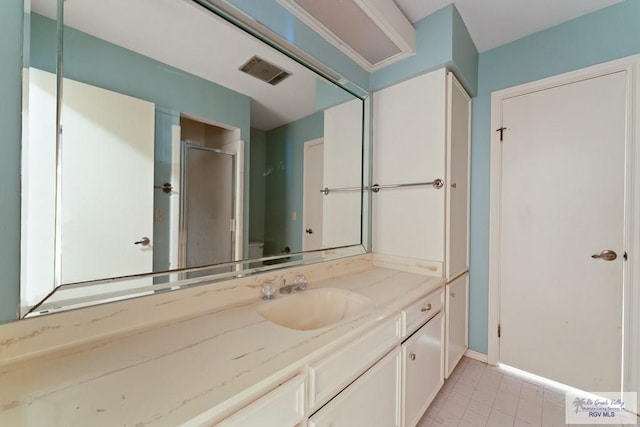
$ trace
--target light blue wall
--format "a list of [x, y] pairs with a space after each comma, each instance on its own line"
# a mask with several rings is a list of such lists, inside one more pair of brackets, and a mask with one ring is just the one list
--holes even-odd
[[[195, 117], [226, 124], [241, 129], [241, 138], [248, 142], [250, 133], [250, 98], [239, 93], [118, 46], [73, 29], [65, 28], [64, 71], [65, 77], [149, 101], [166, 108], [170, 108]], [[49, 45], [55, 45], [55, 22], [43, 16], [32, 14], [32, 43], [31, 66], [51, 72], [55, 70], [55, 57], [41, 54], [43, 49], [50, 51]]]
[[477, 87], [477, 63], [478, 55], [474, 44], [455, 6], [451, 5], [439, 10], [415, 23], [416, 35], [416, 53], [412, 56], [371, 73], [369, 86], [372, 91], [377, 90], [425, 73], [444, 67], [451, 68], [470, 94], [475, 94]]
[[[304, 142], [322, 137], [324, 132], [324, 112], [320, 111], [304, 118], [271, 130], [266, 133], [266, 159], [265, 166], [267, 173], [265, 185], [265, 254], [278, 254], [288, 245], [293, 253], [302, 250], [303, 165], [304, 151]], [[293, 221], [291, 215], [294, 210], [297, 214], [297, 219]]]
[[20, 181], [21, 149], [21, 119], [23, 44], [23, 2], [18, 0], [0, 2], [0, 130], [2, 134], [0, 142], [0, 322], [16, 319], [16, 311], [19, 305], [20, 261], [20, 190]]
[[323, 80], [318, 78], [316, 81], [316, 111], [324, 110], [351, 100], [355, 98], [353, 96], [339, 87], [332, 84], [328, 83]]
[[471, 349], [484, 353], [487, 351], [487, 313], [489, 229], [489, 178], [490, 156], [490, 94], [494, 91], [626, 56], [640, 53], [640, 0], [627, 1], [573, 20], [481, 54], [479, 60], [478, 96], [473, 100], [472, 146], [471, 161], [471, 263], [469, 344]]
[[[156, 158], [154, 182], [158, 185], [170, 181], [171, 126], [179, 123], [180, 113], [211, 122], [223, 123], [240, 129], [242, 138], [245, 142], [245, 171], [250, 163], [250, 98], [237, 92], [79, 31], [65, 27], [64, 64], [65, 77], [156, 103]], [[55, 71], [55, 39], [55, 21], [33, 13], [31, 19], [31, 66], [51, 72]], [[168, 270], [169, 265], [169, 247], [160, 243], [168, 240], [170, 214], [167, 195], [154, 189], [154, 208], [164, 210], [164, 222], [154, 225], [154, 240], [157, 244], [154, 253], [154, 271]], [[249, 180], [245, 180], [245, 202], [248, 207], [249, 193]], [[244, 229], [248, 231], [249, 217], [245, 214]]]
[[472, 97], [477, 93], [478, 65], [479, 54], [462, 18], [457, 9], [453, 6], [452, 25], [452, 62], [448, 65], [454, 72], [460, 82], [467, 90]]
[[285, 39], [311, 55], [364, 90], [368, 90], [369, 75], [366, 71], [312, 30], [274, 0], [228, 0], [231, 4], [252, 17]]
[[248, 213], [249, 219], [249, 241], [265, 241], [265, 188], [266, 178], [265, 173], [266, 151], [266, 132], [251, 127], [251, 157], [249, 177], [251, 194], [250, 195], [250, 209]]

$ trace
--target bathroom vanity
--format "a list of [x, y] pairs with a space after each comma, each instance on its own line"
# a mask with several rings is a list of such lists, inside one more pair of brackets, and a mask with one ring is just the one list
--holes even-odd
[[[149, 0], [106, 7], [100, 2], [62, 2], [35, 0], [25, 22], [31, 33], [30, 66], [25, 70], [24, 116], [32, 118], [23, 132], [22, 251], [19, 316], [27, 320], [0, 325], [0, 425], [107, 426], [117, 425], [258, 426], [415, 426], [467, 348], [469, 98], [450, 71], [442, 69], [379, 91], [372, 106], [370, 95], [283, 40], [274, 40], [287, 55], [238, 29], [234, 24], [270, 39], [273, 34], [258, 24], [202, 1]], [[116, 106], [93, 117], [109, 118], [115, 111], [126, 115], [123, 102], [144, 103], [146, 125], [119, 117], [102, 137], [122, 136], [121, 128], [137, 123], [148, 135], [143, 163], [131, 160], [126, 168], [119, 160], [133, 156], [112, 154], [90, 165], [122, 180], [116, 182], [85, 171], [87, 154], [73, 152], [70, 135], [85, 128], [68, 120], [75, 104], [102, 108], [98, 93]], [[206, 243], [224, 241], [225, 258], [190, 260], [190, 244], [206, 230], [188, 221], [190, 183], [189, 149], [225, 160], [224, 210], [220, 238], [204, 237]], [[227, 79], [257, 62], [271, 61], [289, 74], [276, 95], [270, 83], [245, 74]], [[182, 58], [166, 55], [177, 34], [182, 34], [193, 52], [213, 52], [226, 39], [238, 59], [199, 54]], [[270, 300], [261, 299], [264, 284], [271, 281], [276, 289], [304, 274], [309, 284]], [[65, 171], [53, 159], [62, 148], [55, 134], [37, 129], [65, 129]], [[97, 208], [100, 216], [74, 209], [61, 194], [74, 195], [81, 204]], [[314, 185], [302, 189], [304, 164], [316, 164]], [[130, 25], [125, 37], [121, 23], [134, 17], [153, 26]], [[141, 262], [122, 270], [116, 254], [129, 261], [139, 256]], [[249, 260], [251, 241], [259, 241], [264, 251]], [[124, 199], [123, 191], [145, 199], [145, 207]], [[322, 156], [322, 163], [305, 158], [313, 146]], [[64, 26], [59, 25], [56, 6], [64, 6]], [[83, 268], [82, 274], [67, 276], [73, 265]], [[406, 108], [417, 116], [407, 128]], [[424, 126], [434, 133], [423, 144]], [[406, 93], [420, 95], [412, 102], [404, 102]], [[118, 138], [126, 149], [134, 138]], [[112, 24], [97, 32], [96, 22]], [[135, 213], [142, 223], [130, 227]], [[115, 147], [107, 138], [100, 146]], [[398, 151], [397, 138], [407, 145]], [[123, 69], [132, 73], [120, 80]]]
[[[370, 254], [194, 288], [93, 307], [4, 325], [0, 330], [0, 425], [106, 425], [123, 424], [262, 426], [331, 425], [415, 425], [443, 383], [445, 370], [445, 279], [376, 266], [374, 255]], [[295, 330], [274, 323], [258, 314], [264, 307], [301, 294], [281, 295], [270, 301], [259, 299], [262, 281], [289, 278], [304, 273], [309, 281], [309, 292], [325, 288], [354, 293], [370, 303], [362, 312], [317, 329]], [[144, 323], [150, 312], [158, 314], [172, 305], [174, 316], [160, 323]]]

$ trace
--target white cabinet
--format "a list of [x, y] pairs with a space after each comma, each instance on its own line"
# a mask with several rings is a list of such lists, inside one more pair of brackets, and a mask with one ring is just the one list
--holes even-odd
[[445, 371], [447, 379], [468, 348], [468, 295], [469, 275], [466, 273], [446, 285], [445, 290], [446, 294], [445, 299], [446, 314], [445, 329], [445, 348], [446, 352], [445, 357]]
[[308, 427], [351, 427], [356, 426], [379, 427], [400, 426], [400, 407], [401, 353], [398, 346], [392, 351], [334, 398], [311, 417], [308, 423]]
[[403, 389], [403, 426], [412, 427], [416, 425], [437, 393], [444, 382], [442, 340], [444, 329], [444, 314], [440, 312], [405, 341], [402, 345], [403, 372], [404, 376]]
[[[304, 396], [305, 386], [304, 375], [299, 375], [283, 384], [247, 406], [237, 413], [226, 419], [217, 425], [221, 427], [245, 427], [249, 426], [274, 427], [294, 427], [304, 420]], [[208, 425], [208, 423], [201, 423], [192, 421], [190, 425]]]
[[470, 99], [451, 72], [441, 69], [403, 82], [375, 93], [373, 105], [374, 140], [373, 181], [380, 186], [429, 183], [437, 179], [444, 181], [444, 186], [438, 189], [431, 185], [424, 185], [384, 188], [372, 196], [373, 252], [387, 255], [417, 259], [429, 262], [437, 274], [449, 278], [468, 270], [468, 235], [470, 120], [471, 113]]
[[404, 326], [402, 336], [403, 338], [410, 335], [423, 325], [430, 319], [443, 310], [445, 302], [443, 288], [438, 288], [437, 290], [421, 298], [403, 309]]
[[395, 315], [367, 333], [327, 357], [309, 365], [308, 407], [312, 411], [318, 408], [329, 400], [361, 374], [369, 368], [392, 348], [400, 343], [401, 329], [401, 315]]
[[[443, 285], [406, 306], [403, 310], [381, 320], [373, 327], [345, 345], [326, 353], [306, 366], [305, 374], [300, 374], [263, 395], [217, 425], [228, 427], [260, 426], [295, 427], [343, 427], [362, 426], [373, 427], [414, 426], [420, 418], [444, 382], [444, 352], [443, 343], [445, 331], [444, 319], [445, 299]], [[211, 425], [212, 416], [204, 414], [186, 424], [190, 426]]]

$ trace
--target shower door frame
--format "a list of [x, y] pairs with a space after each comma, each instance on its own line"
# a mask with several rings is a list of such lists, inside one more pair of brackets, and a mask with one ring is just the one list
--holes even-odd
[[231, 262], [235, 260], [237, 251], [237, 210], [236, 206], [237, 202], [237, 189], [238, 153], [216, 148], [205, 147], [191, 142], [188, 140], [181, 140], [180, 145], [180, 188], [179, 223], [179, 245], [178, 260], [179, 268], [185, 268], [187, 259], [187, 235], [186, 212], [186, 203], [188, 199], [188, 194], [187, 187], [188, 183], [187, 176], [187, 151], [190, 149], [195, 149], [212, 153], [231, 156], [232, 160], [231, 183], [232, 188], [230, 230], [231, 239], [230, 258], [227, 262]]

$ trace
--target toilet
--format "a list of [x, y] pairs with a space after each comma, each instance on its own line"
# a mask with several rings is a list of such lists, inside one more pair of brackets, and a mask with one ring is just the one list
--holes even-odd
[[[250, 241], [248, 245], [248, 258], [253, 260], [254, 259], [258, 259], [263, 257], [264, 246], [264, 242], [260, 241]], [[258, 261], [250, 263], [250, 268], [258, 267], [263, 265], [263, 261]]]

